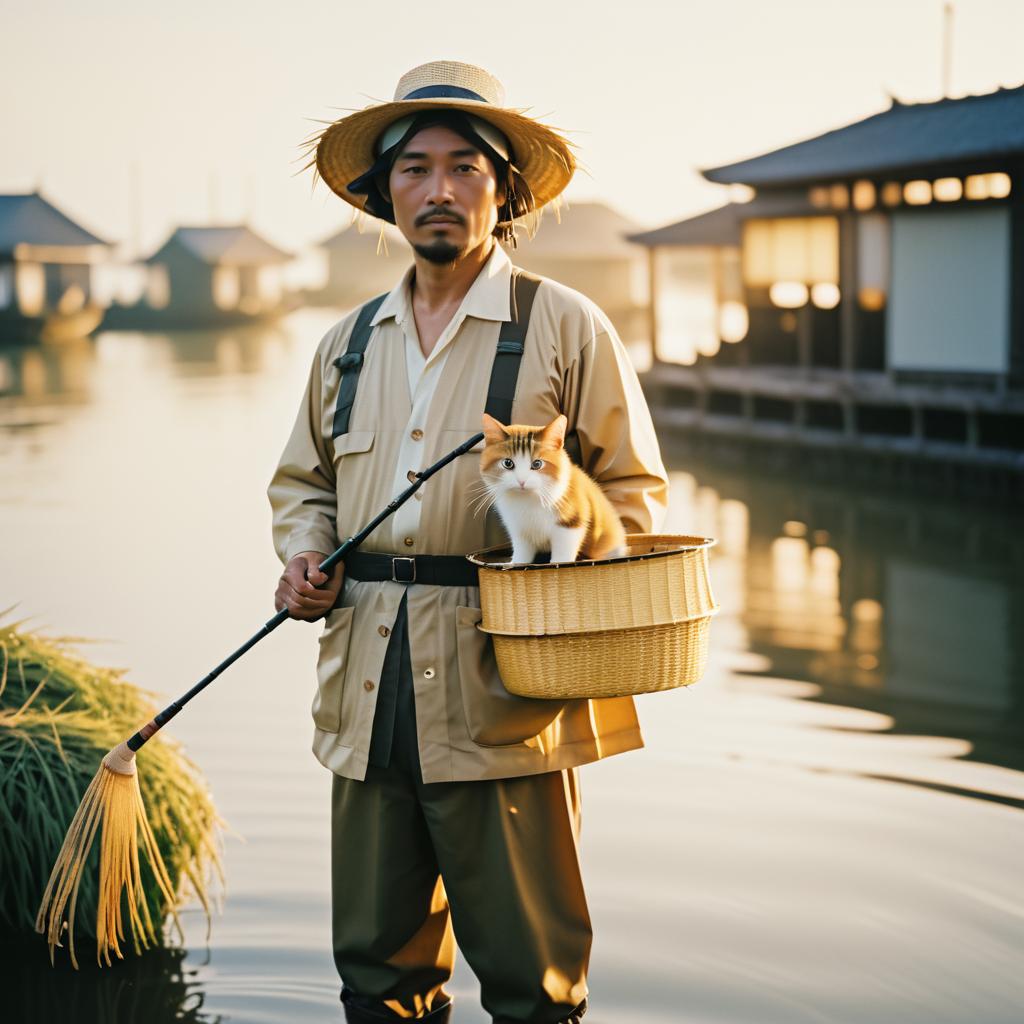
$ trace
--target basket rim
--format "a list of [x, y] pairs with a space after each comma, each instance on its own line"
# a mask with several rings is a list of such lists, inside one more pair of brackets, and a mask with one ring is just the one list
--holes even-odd
[[502, 572], [568, 569], [577, 567], [625, 563], [675, 555], [681, 552], [710, 548], [718, 543], [717, 538], [686, 535], [631, 533], [626, 535], [627, 542], [632, 538], [643, 538], [653, 542], [660, 540], [684, 542], [666, 550], [628, 555], [611, 558], [578, 560], [573, 562], [557, 562], [518, 564], [491, 561], [478, 557], [499, 552], [511, 555], [512, 548], [510, 544], [505, 544], [494, 546], [469, 553], [464, 556], [468, 561], [481, 568]]
[[562, 630], [540, 633], [527, 633], [498, 630], [484, 628], [483, 623], [475, 623], [475, 627], [481, 632], [491, 635], [518, 638], [575, 637], [584, 637], [597, 634], [617, 633], [666, 626], [681, 625], [710, 618], [719, 613], [722, 607], [720, 603], [699, 614], [663, 622], [647, 623], [636, 625], [621, 626], [607, 629], [574, 630], [570, 631]]

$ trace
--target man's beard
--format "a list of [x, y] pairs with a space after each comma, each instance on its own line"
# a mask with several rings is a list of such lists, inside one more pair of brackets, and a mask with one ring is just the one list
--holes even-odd
[[437, 264], [452, 264], [466, 252], [465, 247], [458, 246], [443, 238], [436, 238], [429, 243], [425, 244], [416, 243], [413, 247], [416, 253], [430, 262]]

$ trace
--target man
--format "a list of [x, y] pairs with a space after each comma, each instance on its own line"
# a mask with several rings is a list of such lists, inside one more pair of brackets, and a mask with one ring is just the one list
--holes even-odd
[[[579, 1022], [585, 1012], [591, 927], [579, 869], [579, 765], [643, 745], [631, 697], [561, 702], [516, 698], [502, 687], [489, 637], [480, 631], [478, 579], [463, 555], [507, 540], [494, 514], [473, 514], [480, 492], [479, 455], [468, 451], [431, 478], [327, 578], [317, 567], [330, 552], [384, 508], [414, 474], [479, 431], [486, 400], [506, 383], [496, 343], [525, 322], [526, 307], [513, 299], [511, 262], [496, 240], [514, 239], [517, 220], [534, 215], [566, 186], [576, 165], [566, 139], [503, 104], [501, 85], [480, 67], [436, 61], [405, 74], [391, 103], [374, 105], [331, 124], [316, 140], [316, 169], [334, 191], [353, 205], [397, 225], [414, 249], [414, 264], [371, 315], [355, 310], [327, 332], [317, 350], [295, 424], [269, 489], [275, 548], [285, 566], [274, 601], [297, 619], [325, 617], [313, 710], [315, 756], [332, 771], [332, 938], [346, 1020], [358, 1024], [401, 1019], [448, 1021], [455, 937], [481, 985], [481, 1004], [499, 1024]], [[541, 278], [532, 298], [509, 422], [542, 424], [565, 412], [582, 466], [599, 481], [631, 532], [656, 532], [664, 514], [668, 484], [650, 417], [636, 375], [611, 324], [593, 302], [553, 281]]]

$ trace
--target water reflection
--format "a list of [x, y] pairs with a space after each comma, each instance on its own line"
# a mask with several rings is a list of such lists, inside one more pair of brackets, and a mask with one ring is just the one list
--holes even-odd
[[129, 955], [109, 968], [100, 969], [85, 953], [84, 942], [79, 952], [81, 970], [76, 971], [61, 958], [52, 967], [42, 937], [32, 936], [34, 940], [23, 946], [3, 948], [5, 971], [10, 982], [4, 986], [4, 1016], [6, 1020], [27, 1024], [60, 1021], [64, 1024], [139, 1024], [218, 1024], [224, 1017], [206, 1011], [204, 992], [196, 980], [197, 970], [184, 965], [185, 952], [177, 949], [152, 949], [143, 956]]
[[29, 402], [55, 400], [64, 402], [85, 401], [95, 398], [95, 371], [113, 362], [152, 372], [164, 370], [179, 376], [207, 377], [212, 376], [258, 375], [279, 364], [285, 354], [290, 336], [286, 327], [274, 323], [247, 326], [228, 330], [197, 330], [166, 333], [108, 332], [63, 343], [0, 348], [0, 398], [19, 398]]
[[[748, 651], [764, 657], [764, 669], [737, 673], [753, 690], [865, 711], [874, 716], [858, 722], [847, 717], [829, 728], [839, 733], [885, 735], [886, 747], [869, 746], [869, 759], [856, 759], [856, 771], [874, 777], [939, 786], [951, 792], [1023, 806], [1020, 778], [982, 777], [950, 762], [954, 760], [1024, 770], [1022, 695], [1024, 688], [1024, 537], [1011, 516], [987, 509], [873, 494], [751, 472], [743, 475], [686, 458], [688, 471], [675, 476], [672, 503], [676, 514], [688, 505], [702, 532], [721, 537], [714, 568], [715, 580], [737, 598]], [[912, 755], [902, 774], [870, 770], [897, 757], [900, 750]]]

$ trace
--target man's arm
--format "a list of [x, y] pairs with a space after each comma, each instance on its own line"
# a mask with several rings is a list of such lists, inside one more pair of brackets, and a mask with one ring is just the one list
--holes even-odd
[[280, 560], [286, 564], [300, 552], [332, 552], [338, 546], [336, 521], [337, 515], [336, 483], [332, 459], [321, 430], [322, 374], [322, 342], [314, 356], [307, 383], [292, 430], [267, 490], [272, 511], [273, 543]]
[[583, 468], [598, 481], [621, 517], [627, 532], [657, 533], [663, 527], [668, 501], [668, 480], [650, 413], [635, 369], [624, 346], [609, 321], [603, 317], [593, 322], [598, 329], [565, 372], [563, 382], [563, 410], [579, 438]]
[[278, 611], [287, 606], [292, 618], [317, 620], [331, 609], [343, 582], [343, 563], [335, 567], [328, 576], [318, 570], [318, 565], [338, 546], [336, 522], [337, 509], [336, 486], [332, 460], [321, 431], [322, 373], [322, 344], [315, 354], [293, 429], [267, 491], [272, 509], [274, 547], [285, 568], [278, 582], [274, 604]]

